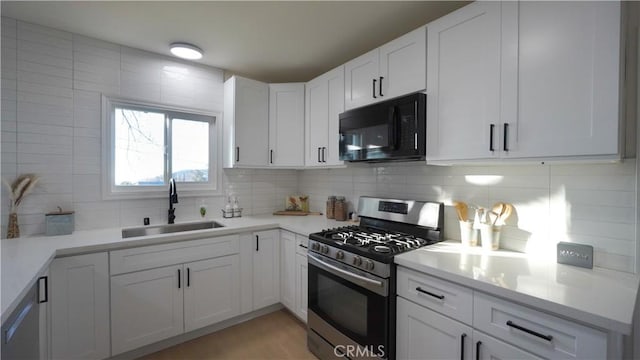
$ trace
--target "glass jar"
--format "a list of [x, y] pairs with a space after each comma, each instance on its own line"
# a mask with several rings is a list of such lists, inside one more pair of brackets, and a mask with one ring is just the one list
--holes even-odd
[[329, 196], [326, 203], [326, 215], [327, 219], [334, 219], [335, 217], [334, 209], [335, 207], [336, 197], [334, 196]]
[[338, 221], [346, 221], [347, 219], [347, 207], [344, 196], [337, 196], [335, 202], [334, 208], [334, 212], [335, 220]]

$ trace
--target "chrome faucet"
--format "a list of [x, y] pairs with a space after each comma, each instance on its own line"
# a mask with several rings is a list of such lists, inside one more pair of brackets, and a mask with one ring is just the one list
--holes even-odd
[[175, 214], [175, 210], [173, 206], [173, 204], [178, 203], [177, 189], [176, 186], [174, 178], [170, 178], [169, 181], [169, 199], [168, 220], [168, 224], [174, 224], [174, 221], [176, 217]]

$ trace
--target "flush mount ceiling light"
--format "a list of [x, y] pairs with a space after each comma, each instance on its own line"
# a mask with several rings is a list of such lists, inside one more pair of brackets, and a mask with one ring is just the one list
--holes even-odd
[[170, 45], [170, 50], [172, 54], [178, 57], [185, 59], [192, 60], [196, 60], [202, 58], [204, 52], [200, 48], [191, 44], [186, 43], [182, 42], [175, 42]]

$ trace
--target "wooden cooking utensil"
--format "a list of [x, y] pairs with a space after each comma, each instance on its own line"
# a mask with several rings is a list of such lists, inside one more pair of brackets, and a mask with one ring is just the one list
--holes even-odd
[[463, 221], [467, 221], [468, 217], [468, 207], [466, 203], [457, 201], [454, 201], [453, 204], [456, 210], [459, 220]]
[[505, 206], [504, 211], [501, 215], [500, 218], [501, 223], [504, 224], [505, 224], [507, 219], [511, 216], [514, 210], [513, 205], [508, 203], [504, 203]]
[[507, 204], [506, 204], [502, 202], [497, 202], [499, 203], [494, 204], [490, 213], [490, 218], [493, 218], [492, 225], [495, 225], [497, 222], [503, 215], [506, 210]]

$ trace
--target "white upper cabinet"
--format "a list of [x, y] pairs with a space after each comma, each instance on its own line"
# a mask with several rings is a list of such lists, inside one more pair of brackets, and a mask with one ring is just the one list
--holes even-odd
[[522, 155], [539, 157], [556, 156], [582, 156], [605, 155], [616, 156], [619, 152], [619, 90], [620, 64], [620, 2], [519, 2], [518, 27], [519, 31], [518, 54], [518, 150]]
[[339, 159], [339, 114], [344, 111], [344, 66], [340, 66], [312, 80], [306, 84], [305, 99], [305, 166], [329, 166], [344, 165]]
[[288, 83], [286, 84], [269, 84], [269, 165], [276, 166], [304, 166], [304, 96], [305, 92], [304, 83]]
[[269, 139], [267, 135], [269, 131], [269, 85], [264, 83], [236, 76], [232, 76], [224, 85], [224, 109], [223, 164], [224, 168], [243, 167], [259, 167], [268, 165], [269, 157]]
[[500, 66], [501, 48], [500, 37], [501, 31], [500, 2], [476, 2], [428, 24], [427, 99], [427, 160], [488, 158], [495, 154], [490, 151], [491, 129], [494, 128], [494, 147], [497, 147], [496, 129], [499, 125], [500, 117]]
[[345, 110], [362, 106], [425, 89], [426, 77], [425, 73], [426, 61], [426, 27], [421, 27], [361, 56], [352, 60], [345, 64]]
[[427, 107], [427, 162], [461, 162], [496, 158], [533, 159], [541, 160], [559, 158], [579, 157], [612, 159], [620, 156], [619, 126], [620, 6], [619, 2], [476, 2], [428, 24]]

